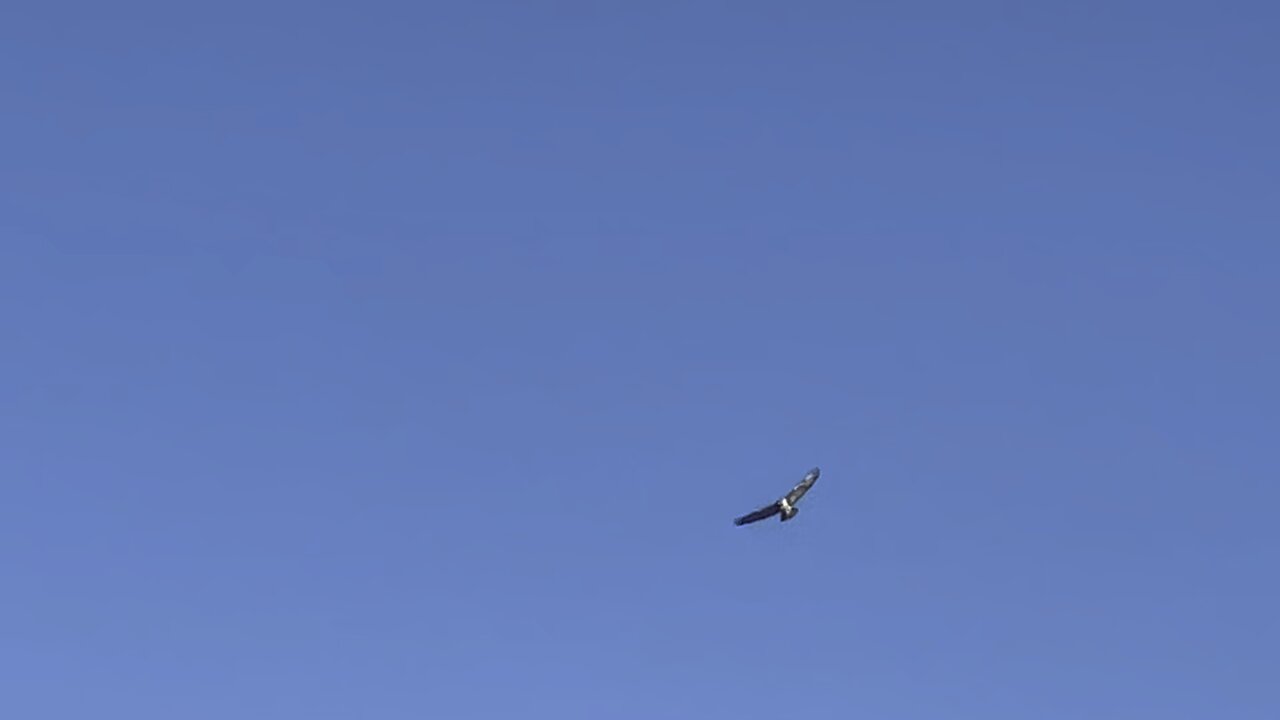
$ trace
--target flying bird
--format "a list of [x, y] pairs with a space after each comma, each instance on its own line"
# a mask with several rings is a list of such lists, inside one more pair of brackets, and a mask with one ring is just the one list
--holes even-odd
[[734, 524], [738, 526], [756, 522], [781, 513], [780, 522], [784, 522], [794, 517], [800, 511], [796, 505], [818, 479], [820, 472], [819, 468], [815, 467], [808, 472], [799, 483], [792, 488], [788, 493], [773, 503], [735, 519]]

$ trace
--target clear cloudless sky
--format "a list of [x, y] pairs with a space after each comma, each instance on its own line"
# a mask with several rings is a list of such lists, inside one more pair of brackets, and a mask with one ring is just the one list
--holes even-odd
[[[0, 716], [17, 719], [437, 718], [1118, 720], [1280, 717], [1280, 360], [1280, 44], [1280, 9], [1262, 2], [691, 2], [47, 2], [7, 6], [0, 38]], [[795, 521], [734, 528], [732, 518], [776, 498], [815, 464], [824, 471]]]

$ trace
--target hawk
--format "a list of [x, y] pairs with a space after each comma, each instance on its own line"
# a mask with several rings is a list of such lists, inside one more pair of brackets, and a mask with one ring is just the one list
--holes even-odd
[[819, 468], [815, 467], [808, 472], [788, 493], [773, 503], [735, 519], [734, 524], [738, 526], [756, 522], [770, 517], [781, 513], [780, 522], [784, 522], [794, 517], [800, 511], [796, 505], [799, 501], [818, 479], [820, 472]]

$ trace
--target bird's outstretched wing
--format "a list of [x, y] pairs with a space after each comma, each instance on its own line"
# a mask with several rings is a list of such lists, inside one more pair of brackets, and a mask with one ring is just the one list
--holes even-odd
[[817, 480], [820, 473], [819, 469], [815, 467], [809, 471], [799, 483], [785, 496], [788, 504], [795, 505], [813, 485]]
[[780, 503], [776, 502], [767, 506], [735, 519], [734, 524], [739, 526], [759, 521], [777, 514], [781, 511]]

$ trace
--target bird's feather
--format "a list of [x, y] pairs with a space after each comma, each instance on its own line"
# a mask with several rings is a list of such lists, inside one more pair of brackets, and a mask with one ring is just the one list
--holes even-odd
[[742, 516], [735, 519], [734, 524], [739, 526], [759, 521], [777, 514], [781, 511], [780, 503], [775, 502], [769, 505]]
[[804, 478], [787, 493], [786, 498], [788, 504], [795, 505], [808, 491], [817, 480], [820, 472], [815, 468], [807, 473]]

